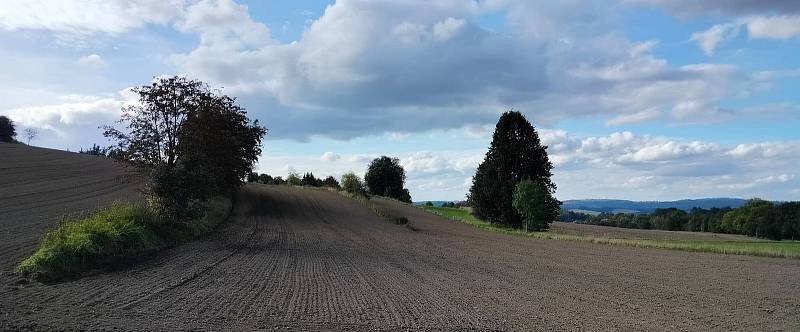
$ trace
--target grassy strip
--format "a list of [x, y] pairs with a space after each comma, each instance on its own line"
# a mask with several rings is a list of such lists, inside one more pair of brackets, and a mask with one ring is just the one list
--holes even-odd
[[405, 225], [413, 230], [414, 229], [409, 223], [409, 219], [404, 216], [398, 216], [390, 212], [371, 203], [369, 197], [362, 196], [358, 195], [354, 195], [350, 193], [343, 191], [336, 191], [339, 193], [347, 197], [355, 200], [359, 202], [364, 205], [372, 211], [377, 215], [383, 218], [388, 222], [397, 225]]
[[543, 239], [561, 240], [601, 244], [686, 251], [758, 256], [800, 259], [800, 241], [762, 241], [754, 242], [732, 241], [681, 241], [638, 239], [626, 239], [564, 234], [551, 231], [526, 233], [521, 230], [495, 225], [478, 219], [465, 210], [451, 208], [423, 207], [426, 211], [465, 223], [477, 228], [499, 233], [531, 237]]
[[189, 223], [175, 224], [163, 222], [155, 212], [143, 205], [128, 203], [117, 203], [88, 217], [62, 221], [57, 228], [46, 233], [37, 251], [17, 266], [17, 271], [40, 280], [52, 281], [74, 276], [80, 273], [106, 265], [114, 264], [187, 241], [208, 232], [228, 217], [232, 204], [228, 198], [216, 198], [207, 202], [205, 215]]

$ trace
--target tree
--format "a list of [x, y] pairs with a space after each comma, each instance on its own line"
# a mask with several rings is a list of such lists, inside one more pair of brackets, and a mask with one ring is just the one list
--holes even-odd
[[496, 126], [491, 144], [483, 162], [479, 166], [473, 180], [468, 199], [474, 213], [478, 218], [518, 228], [524, 226], [524, 219], [512, 205], [513, 199], [513, 192], [520, 181], [525, 180], [530, 180], [541, 183], [547, 190], [548, 197], [544, 211], [547, 221], [556, 220], [560, 209], [560, 202], [552, 196], [556, 189], [556, 185], [551, 180], [552, 165], [546, 151], [547, 147], [542, 145], [534, 128], [524, 117], [521, 113], [514, 111], [509, 111], [502, 114]]
[[252, 169], [261, 153], [261, 141], [267, 130], [260, 126], [258, 120], [250, 122], [244, 109], [237, 105], [234, 98], [213, 93], [202, 93], [197, 97], [197, 108], [189, 111], [179, 131], [177, 146], [177, 158], [186, 164], [193, 173], [207, 181], [206, 195], [230, 194], [242, 184]]
[[296, 186], [300, 186], [303, 184], [301, 179], [298, 175], [298, 174], [294, 172], [290, 172], [288, 176], [287, 175], [286, 183], [289, 185]]
[[313, 173], [309, 172], [305, 173], [301, 181], [303, 186], [312, 186], [316, 187], [321, 185], [321, 181], [314, 176]]
[[191, 80], [176, 76], [168, 78], [160, 78], [150, 85], [133, 88], [133, 92], [139, 95], [140, 105], [132, 105], [124, 108], [121, 118], [117, 123], [125, 126], [124, 130], [110, 126], [104, 126], [104, 135], [110, 139], [116, 141], [123, 158], [139, 166], [152, 167], [163, 163], [169, 168], [173, 168], [178, 161], [178, 149], [180, 130], [189, 113], [198, 110], [202, 99], [212, 93], [199, 81]]
[[352, 172], [348, 172], [343, 175], [341, 181], [342, 189], [346, 192], [352, 194], [350, 195], [368, 197], [368, 193], [362, 180], [356, 174]]
[[410, 203], [411, 199], [410, 194], [407, 189], [403, 188], [406, 176], [403, 167], [401, 166], [398, 158], [390, 158], [385, 155], [375, 159], [369, 164], [367, 172], [365, 176], [365, 180], [370, 194], [394, 198], [404, 202]]
[[265, 173], [264, 174], [260, 174], [257, 179], [257, 182], [264, 184], [274, 184], [275, 179], [274, 179], [269, 175]]
[[434, 207], [434, 205], [431, 201], [427, 201], [425, 204], [426, 207]]
[[11, 119], [6, 116], [0, 116], [0, 142], [4, 142], [11, 143], [15, 142], [15, 138], [17, 134], [16, 131], [16, 127], [14, 123]]
[[256, 172], [250, 172], [248, 175], [247, 182], [258, 182], [259, 177], [260, 175]]
[[25, 136], [27, 140], [27, 144], [30, 145], [31, 140], [37, 138], [39, 133], [38, 130], [32, 128], [28, 128], [26, 129], [25, 130]]
[[551, 202], [547, 201], [552, 198], [550, 195], [547, 187], [541, 183], [528, 180], [523, 180], [517, 184], [513, 193], [513, 199], [512, 204], [517, 211], [524, 217], [524, 226], [523, 228], [526, 232], [530, 230], [534, 231], [538, 231], [549, 228], [549, 223], [553, 221], [548, 211]]
[[235, 99], [212, 91], [202, 82], [177, 76], [155, 80], [152, 84], [132, 89], [139, 95], [139, 105], [125, 107], [118, 123], [124, 127], [120, 129], [105, 125], [104, 135], [117, 143], [114, 153], [119, 159], [123, 159], [151, 172], [151, 176], [146, 192], [147, 200], [168, 220], [182, 221], [189, 217], [200, 202], [215, 194], [230, 194], [244, 182], [261, 152], [261, 141], [267, 130], [258, 125], [258, 121], [250, 123], [245, 111], [235, 103]]
[[339, 190], [341, 189], [340, 183], [332, 176], [327, 176], [322, 182], [322, 186], [333, 188]]

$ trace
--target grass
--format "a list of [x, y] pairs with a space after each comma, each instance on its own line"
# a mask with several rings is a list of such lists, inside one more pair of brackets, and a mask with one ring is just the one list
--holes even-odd
[[453, 208], [430, 207], [422, 206], [424, 210], [438, 215], [465, 223], [477, 228], [499, 233], [531, 237], [543, 239], [572, 241], [579, 242], [647, 248], [728, 254], [759, 256], [800, 259], [800, 241], [701, 241], [677, 240], [629, 239], [591, 236], [587, 235], [564, 234], [553, 231], [527, 233], [521, 230], [492, 224], [478, 219], [471, 215], [468, 210]]
[[228, 216], [232, 202], [226, 198], [216, 198], [207, 202], [204, 216], [188, 223], [173, 224], [163, 222], [156, 213], [144, 205], [129, 203], [116, 203], [87, 217], [62, 220], [57, 227], [45, 234], [39, 247], [35, 253], [17, 265], [17, 271], [24, 274], [43, 281], [54, 281], [74, 276], [84, 272], [108, 265], [112, 265], [187, 241], [210, 231]]

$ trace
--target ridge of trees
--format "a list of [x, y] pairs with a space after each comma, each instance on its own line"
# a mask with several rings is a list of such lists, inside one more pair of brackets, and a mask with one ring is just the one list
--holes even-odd
[[759, 199], [751, 199], [743, 206], [734, 209], [730, 208], [714, 208], [708, 209], [694, 208], [688, 212], [675, 208], [658, 209], [650, 214], [627, 214], [623, 213], [615, 214], [603, 213], [593, 217], [589, 217], [582, 223], [597, 225], [629, 228], [705, 232], [736, 234], [779, 240], [783, 239], [800, 240], [800, 202], [788, 202], [776, 203]]

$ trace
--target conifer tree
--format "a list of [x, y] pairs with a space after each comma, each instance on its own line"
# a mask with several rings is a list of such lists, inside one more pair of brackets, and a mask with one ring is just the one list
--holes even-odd
[[491, 144], [484, 160], [478, 167], [469, 195], [469, 200], [475, 215], [482, 219], [518, 228], [524, 226], [524, 219], [513, 206], [513, 193], [519, 181], [528, 180], [541, 183], [547, 190], [544, 214], [547, 224], [557, 219], [561, 203], [553, 197], [556, 186], [551, 180], [553, 166], [548, 157], [546, 147], [542, 145], [535, 129], [520, 112], [509, 111], [502, 114], [496, 126]]

